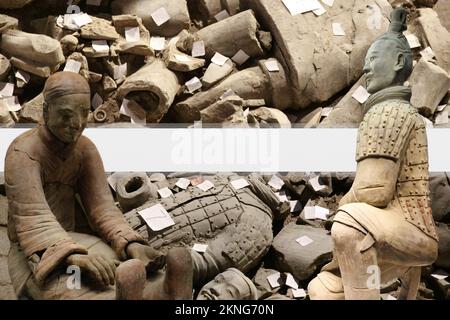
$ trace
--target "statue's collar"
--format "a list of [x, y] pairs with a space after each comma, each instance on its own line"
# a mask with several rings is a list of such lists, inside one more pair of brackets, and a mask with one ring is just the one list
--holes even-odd
[[402, 100], [409, 102], [411, 98], [412, 93], [410, 87], [400, 86], [395, 86], [393, 87], [389, 87], [377, 92], [369, 97], [364, 106], [365, 113], [373, 106], [384, 101], [393, 99]]
[[40, 125], [38, 129], [39, 136], [43, 142], [50, 151], [61, 159], [66, 160], [70, 155], [74, 149], [77, 143], [66, 144], [61, 141], [54, 136], [48, 128], [44, 125]]

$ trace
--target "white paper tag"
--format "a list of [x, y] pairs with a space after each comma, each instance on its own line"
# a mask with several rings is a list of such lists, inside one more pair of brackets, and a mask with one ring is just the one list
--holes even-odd
[[301, 210], [301, 205], [299, 201], [297, 200], [293, 200], [295, 201], [289, 201], [290, 205], [290, 211], [291, 213], [298, 212]]
[[234, 91], [230, 89], [228, 89], [225, 93], [220, 96], [220, 100], [222, 100], [228, 98], [228, 97], [236, 95]]
[[443, 280], [449, 277], [449, 275], [443, 272], [439, 272], [441, 273], [435, 273], [431, 274], [431, 276], [439, 280]]
[[419, 41], [418, 37], [414, 34], [409, 34], [405, 36], [411, 49], [418, 48], [416, 47], [421, 47], [420, 41]]
[[125, 30], [125, 37], [128, 43], [129, 42], [135, 42], [140, 41], [141, 37], [140, 35], [140, 31], [139, 27], [126, 27]]
[[95, 52], [108, 53], [109, 53], [109, 49], [110, 49], [108, 44], [106, 40], [93, 40], [92, 43], [92, 48], [93, 48]]
[[220, 21], [225, 19], [231, 16], [229, 14], [227, 11], [228, 10], [224, 10], [218, 13], [214, 16], [217, 21]]
[[294, 298], [305, 298], [306, 296], [306, 292], [305, 290], [300, 288], [301, 289], [293, 289], [292, 292]]
[[238, 190], [246, 187], [250, 185], [247, 180], [242, 178], [242, 179], [235, 180], [231, 182], [232, 185], [235, 190]]
[[325, 222], [328, 218], [329, 213], [329, 209], [318, 206], [315, 206], [315, 217], [316, 219], [325, 220]]
[[170, 20], [170, 16], [167, 11], [164, 7], [161, 7], [161, 8], [152, 13], [151, 16], [157, 26], [160, 26], [169, 20]]
[[300, 245], [304, 247], [309, 245], [314, 242], [312, 239], [307, 236], [303, 236], [301, 237], [297, 239], [296, 238], [296, 242], [300, 244]]
[[265, 65], [268, 71], [271, 72], [276, 72], [280, 71], [277, 60], [273, 59], [268, 59], [270, 60], [265, 61]]
[[435, 56], [435, 54], [431, 47], [428, 47], [421, 51], [420, 52], [421, 56], [427, 60], [428, 61], [432, 60]]
[[331, 112], [333, 109], [333, 107], [325, 107], [322, 109], [321, 116], [322, 117], [328, 117]]
[[115, 80], [117, 80], [123, 77], [126, 77], [127, 75], [127, 63], [124, 63], [124, 64], [116, 66], [115, 65], [113, 69], [114, 71], [114, 75], [113, 76]]
[[352, 97], [360, 103], [362, 104], [365, 103], [370, 96], [370, 95], [364, 87], [360, 86], [355, 90], [355, 91], [352, 96]]
[[151, 207], [138, 212], [139, 214], [144, 220], [149, 227], [154, 231], [159, 231], [175, 225], [175, 223], [169, 214], [161, 204], [158, 204]]
[[276, 190], [280, 190], [284, 185], [284, 181], [282, 179], [275, 175], [273, 175], [268, 183], [268, 185], [275, 189]]
[[202, 84], [199, 78], [195, 77], [185, 83], [186, 86], [189, 92], [191, 93], [198, 90], [202, 88]]
[[250, 57], [241, 49], [231, 58], [236, 64], [241, 65], [245, 63]]
[[21, 106], [19, 102], [19, 100], [17, 96], [10, 96], [12, 97], [7, 97], [2, 100], [7, 104], [7, 106], [9, 111], [12, 112], [16, 112], [21, 110]]
[[192, 57], [200, 57], [205, 55], [205, 48], [204, 41], [197, 41], [193, 43], [192, 52]]
[[192, 182], [188, 179], [184, 178], [181, 178], [177, 181], [176, 186], [177, 186], [182, 189], [184, 190], [188, 189], [187, 188], [191, 183]]
[[175, 54], [174, 57], [175, 55], [175, 59], [181, 62], [190, 62], [191, 60], [187, 55], [183, 55]]
[[146, 113], [144, 109], [137, 103], [136, 102], [125, 99], [124, 99], [121, 106], [120, 111], [120, 113], [125, 115], [131, 118], [132, 122], [132, 123], [141, 124], [145, 124], [146, 122]]
[[439, 112], [443, 111], [447, 106], [446, 104], [442, 105], [441, 105], [437, 107], [436, 111]]
[[420, 115], [423, 120], [425, 124], [426, 128], [433, 128], [434, 126], [433, 127], [433, 122], [427, 118], [422, 116], [423, 115]]
[[205, 192], [209, 190], [214, 187], [214, 184], [208, 180], [205, 180], [205, 181], [197, 185], [198, 188]]
[[267, 277], [267, 279], [272, 289], [278, 288], [282, 284], [280, 280], [281, 276], [282, 275], [278, 272], [273, 274], [272, 274]]
[[211, 62], [220, 66], [222, 66], [227, 62], [229, 58], [217, 52], [216, 52], [212, 59], [211, 58]]
[[332, 7], [334, 3], [334, 0], [321, 0], [322, 2], [330, 7]]
[[248, 117], [250, 109], [248, 108], [246, 109], [245, 109], [243, 113], [244, 117]]
[[280, 192], [276, 192], [275, 194], [279, 200], [279, 201], [284, 202], [290, 201], [289, 200], [285, 191], [278, 191]]
[[304, 209], [304, 218], [307, 220], [312, 220], [316, 219], [315, 208], [314, 206], [306, 206]]
[[73, 22], [79, 27], [83, 27], [83, 26], [93, 22], [92, 18], [87, 14], [85, 13], [83, 14], [74, 16], [73, 18]]
[[317, 0], [301, 0], [303, 1], [295, 0], [282, 0], [283, 3], [289, 11], [293, 16], [306, 12], [315, 10], [320, 9], [321, 5], [320, 4]]
[[195, 245], [191, 248], [195, 251], [201, 253], [205, 253], [208, 247], [208, 245], [206, 244], [193, 244]]
[[162, 189], [159, 189], [158, 191], [158, 195], [159, 193], [160, 197], [164, 199], [164, 198], [168, 198], [172, 196], [173, 196], [173, 194], [171, 190], [167, 187], [166, 187]]
[[315, 177], [309, 180], [309, 182], [313, 188], [316, 192], [320, 191], [326, 188], [326, 186], [320, 184], [319, 179], [320, 178], [319, 176], [315, 176]]
[[68, 59], [65, 66], [64, 71], [74, 72], [75, 73], [79, 73], [79, 72], [81, 68], [81, 62], [76, 61], [71, 59]]
[[388, 294], [384, 296], [383, 300], [396, 300], [398, 299], [393, 296], [389, 294]]
[[166, 43], [166, 39], [163, 37], [151, 37], [150, 40], [150, 47], [155, 50], [157, 51], [161, 51], [164, 50]]
[[332, 30], [334, 35], [337, 36], [345, 36], [345, 32], [343, 28], [341, 23], [332, 23]]
[[102, 1], [103, 0], [87, 0], [86, 3], [87, 5], [100, 6]]
[[317, 16], [319, 16], [325, 13], [326, 13], [326, 9], [320, 4], [320, 8], [315, 10], [313, 10], [313, 13]]
[[286, 286], [287, 286], [293, 289], [298, 289], [298, 285], [297, 281], [296, 281], [291, 273], [286, 273], [286, 280], [285, 282]]
[[15, 74], [16, 79], [20, 79], [21, 80], [25, 83], [28, 83], [31, 77], [30, 78], [30, 74], [22, 70], [17, 70], [17, 72]]
[[95, 93], [94, 97], [92, 99], [91, 103], [92, 107], [94, 110], [96, 109], [103, 104], [103, 100], [101, 96], [97, 93]]
[[448, 111], [444, 111], [437, 113], [435, 120], [435, 124], [437, 125], [444, 124], [448, 124], [449, 122], [449, 115]]
[[8, 83], [0, 82], [0, 97], [9, 97], [13, 96], [14, 90], [15, 87], [13, 83]]

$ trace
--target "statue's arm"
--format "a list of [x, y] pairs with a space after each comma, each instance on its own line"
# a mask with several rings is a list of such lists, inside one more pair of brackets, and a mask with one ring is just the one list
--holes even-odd
[[358, 163], [355, 180], [350, 190], [342, 199], [339, 206], [349, 203], [361, 202], [369, 204], [373, 206], [382, 208], [387, 206], [391, 202], [394, 197], [395, 193], [399, 167], [399, 163], [391, 159], [380, 157], [375, 158], [366, 158]]
[[63, 263], [68, 256], [76, 253], [83, 254], [88, 253], [86, 249], [72, 240], [68, 233], [61, 226], [52, 212], [46, 200], [41, 179], [41, 167], [38, 161], [29, 157], [25, 152], [15, 150], [11, 146], [7, 153], [5, 163], [5, 182], [6, 192], [9, 202], [9, 214], [11, 215], [18, 242], [26, 257], [30, 268], [37, 282], [41, 285], [48, 275], [57, 267]]
[[122, 259], [126, 259], [128, 255], [126, 251], [128, 244], [135, 242], [145, 243], [144, 239], [136, 232], [130, 226], [125, 219], [121, 211], [116, 207], [110, 190], [108, 184], [102, 161], [97, 149], [93, 143], [83, 136], [82, 147], [82, 164], [77, 186], [78, 191], [92, 227], [98, 232], [101, 237], [112, 246], [115, 251]]

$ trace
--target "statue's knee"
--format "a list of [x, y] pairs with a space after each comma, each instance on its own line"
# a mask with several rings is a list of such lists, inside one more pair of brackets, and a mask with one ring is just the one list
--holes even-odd
[[335, 245], [337, 247], [348, 244], [350, 242], [355, 241], [355, 239], [357, 235], [357, 231], [353, 228], [340, 223], [334, 223], [331, 230], [331, 235]]

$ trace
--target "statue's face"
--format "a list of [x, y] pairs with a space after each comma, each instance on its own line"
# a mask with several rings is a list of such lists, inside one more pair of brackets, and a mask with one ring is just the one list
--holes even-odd
[[86, 127], [90, 106], [90, 96], [86, 94], [72, 94], [56, 98], [51, 101], [44, 110], [44, 116], [45, 122], [49, 130], [61, 141], [67, 144], [73, 143], [77, 141]]
[[216, 276], [214, 280], [205, 285], [201, 290], [197, 298], [199, 300], [237, 300], [248, 299], [250, 294], [248, 286], [245, 282], [240, 276], [235, 273], [231, 271], [226, 271]]
[[364, 70], [366, 77], [366, 88], [368, 92], [372, 94], [391, 86], [398, 85], [395, 81], [396, 81], [397, 72], [403, 68], [404, 62], [403, 54], [393, 48], [394, 44], [390, 41], [377, 41], [370, 47], [366, 56]]

